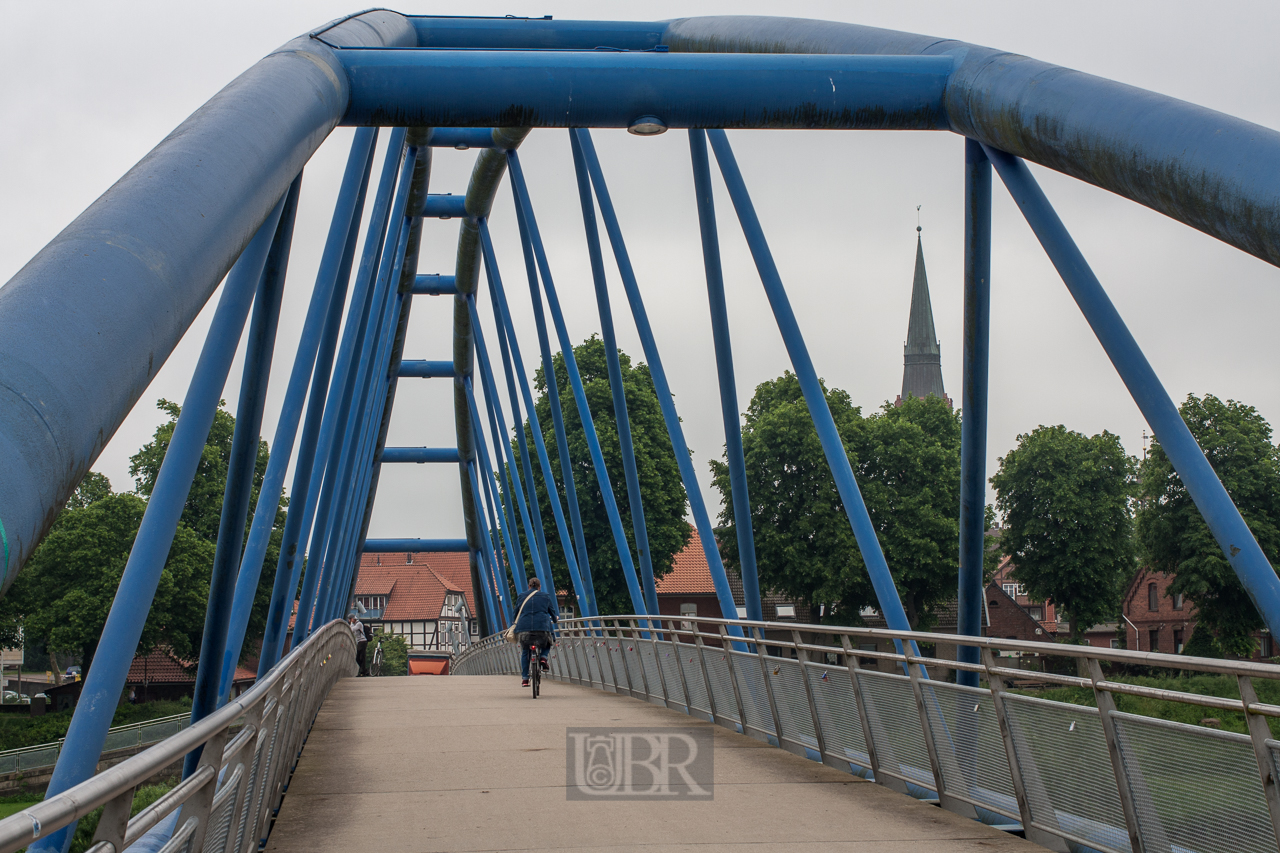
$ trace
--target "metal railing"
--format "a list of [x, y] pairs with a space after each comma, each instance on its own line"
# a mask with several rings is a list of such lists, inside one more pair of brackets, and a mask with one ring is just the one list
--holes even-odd
[[[68, 790], [0, 821], [0, 853], [11, 853], [87, 815], [101, 805], [104, 809], [89, 853], [119, 853], [176, 812], [172, 836], [162, 849], [167, 853], [245, 853], [259, 848], [318, 708], [339, 676], [354, 674], [355, 640], [343, 621], [333, 621], [311, 635], [248, 691], [196, 724]], [[138, 786], [194, 749], [203, 747], [197, 771], [131, 819], [132, 798]]]
[[[1275, 853], [1280, 845], [1280, 746], [1266, 721], [1280, 716], [1280, 706], [1258, 702], [1252, 679], [1280, 680], [1280, 666], [991, 638], [965, 638], [965, 644], [981, 648], [981, 664], [968, 664], [919, 655], [916, 643], [957, 645], [957, 635], [730, 620], [620, 616], [597, 620], [564, 620], [550, 659], [552, 678], [649, 701], [719, 724], [983, 822], [1025, 832], [1027, 838], [1055, 851], [1089, 849], [1111, 853], [1195, 852], [1207, 853]], [[1202, 695], [1107, 680], [1103, 663], [1138, 665], [1236, 677], [1241, 699]], [[1115, 695], [1138, 696], [1245, 714], [1248, 735], [1117, 711]], [[472, 645], [452, 666], [455, 675], [519, 673], [519, 648], [494, 635]], [[1080, 676], [1015, 669], [1002, 665], [1000, 650], [1076, 659]], [[1008, 688], [1011, 679], [1090, 689], [1097, 707], [1051, 701]], [[977, 672], [989, 687], [975, 688], [930, 678], [925, 668]], [[869, 650], [871, 643], [906, 653]]]
[[[190, 713], [181, 713], [109, 729], [103, 753], [153, 744], [184, 730], [190, 723]], [[51, 767], [55, 765], [65, 739], [60, 738], [56, 741], [9, 750], [0, 751], [0, 774], [7, 774]]]

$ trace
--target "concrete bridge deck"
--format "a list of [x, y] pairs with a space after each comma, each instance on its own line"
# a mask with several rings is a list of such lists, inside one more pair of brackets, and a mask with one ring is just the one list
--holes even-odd
[[[536, 702], [513, 676], [342, 679], [320, 710], [266, 850], [282, 853], [322, 851], [523, 851], [578, 850], [629, 851], [836, 851], [902, 853], [921, 851], [1038, 851], [1039, 846], [699, 720], [627, 697], [550, 681]], [[669, 726], [713, 728], [715, 735], [715, 799], [709, 802], [567, 801], [565, 782], [567, 726]]]

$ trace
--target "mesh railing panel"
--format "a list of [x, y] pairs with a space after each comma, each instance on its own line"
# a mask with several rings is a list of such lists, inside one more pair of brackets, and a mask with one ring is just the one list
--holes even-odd
[[685, 676], [684, 681], [687, 688], [689, 707], [707, 714], [711, 714], [711, 709], [704, 677], [701, 666], [697, 657], [697, 647], [691, 644], [677, 643], [678, 662]]
[[947, 790], [967, 798], [1015, 820], [1021, 820], [1002, 737], [989, 691], [930, 680], [921, 684], [936, 750]]
[[678, 649], [674, 649], [670, 642], [659, 642], [656, 647], [664, 681], [668, 700], [687, 707], [687, 701], [681, 675]]
[[1131, 849], [1098, 710], [1089, 707], [1069, 705], [1006, 693], [1004, 703], [1033, 823], [1046, 831], [1067, 833], [1098, 849], [1128, 853]]
[[607, 650], [613, 676], [617, 680], [619, 688], [639, 691], [640, 687], [632, 687], [631, 677], [626, 668], [621, 641], [614, 639], [608, 639], [604, 648]]
[[768, 658], [767, 665], [780, 720], [781, 736], [816, 750], [817, 741], [814, 731], [813, 720], [799, 662], [788, 658]]
[[634, 640], [627, 638], [619, 641], [621, 653], [625, 662], [628, 680], [634, 692], [647, 694], [646, 683], [640, 658], [636, 650]]
[[717, 716], [741, 723], [737, 709], [737, 703], [729, 673], [725, 652], [715, 647], [703, 646], [703, 658], [705, 663]]
[[936, 789], [913, 692], [906, 676], [879, 672], [863, 671], [859, 678], [881, 769], [928, 788]]
[[1277, 847], [1249, 736], [1118, 713], [1113, 714], [1141, 834], [1149, 850], [1180, 848], [1205, 853], [1276, 853]]
[[237, 764], [235, 769], [225, 781], [215, 797], [211, 807], [209, 819], [209, 828], [205, 836], [204, 853], [226, 853], [230, 833], [232, 829], [233, 812], [236, 802], [236, 795], [245, 770], [242, 764]]
[[635, 642], [635, 648], [643, 665], [649, 694], [655, 699], [664, 700], [666, 696], [666, 686], [657, 660], [655, 647], [653, 641], [640, 639]]
[[577, 655], [575, 659], [577, 663], [579, 676], [584, 680], [588, 680], [593, 684], [599, 684], [603, 686], [610, 683], [607, 668], [601, 662], [600, 655], [603, 651], [602, 641], [596, 638], [584, 637], [577, 640]]
[[871, 765], [849, 673], [846, 668], [821, 664], [809, 664], [809, 671], [816, 706], [827, 752], [839, 758], [851, 761], [869, 769]]
[[739, 694], [746, 719], [742, 721], [744, 725], [768, 734], [776, 734], [774, 727], [773, 717], [761, 671], [761, 662], [757, 654], [731, 651], [734, 674], [738, 682]]
[[245, 805], [241, 811], [235, 837], [235, 843], [234, 850], [238, 851], [243, 850], [247, 828], [251, 818], [254, 813], [252, 808], [257, 802], [257, 792], [260, 786], [260, 775], [261, 765], [267, 742], [267, 736], [260, 734], [256, 740], [250, 774], [247, 779], [244, 800]]

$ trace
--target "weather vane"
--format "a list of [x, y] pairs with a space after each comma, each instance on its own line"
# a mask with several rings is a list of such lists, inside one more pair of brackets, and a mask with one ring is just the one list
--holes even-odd
[[920, 213], [922, 205], [917, 205], [917, 231], [918, 233], [922, 231], [920, 220]]

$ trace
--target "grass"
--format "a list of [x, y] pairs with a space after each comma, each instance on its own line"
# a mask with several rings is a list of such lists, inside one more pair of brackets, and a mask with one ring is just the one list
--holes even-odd
[[[1113, 695], [1118, 710], [1125, 713], [1196, 725], [1203, 725], [1227, 731], [1248, 734], [1243, 712], [1236, 712], [1183, 703], [1117, 693]], [[1111, 681], [1201, 695], [1240, 699], [1239, 687], [1235, 676], [1220, 675], [1130, 676], [1116, 674], [1107, 676]], [[1017, 692], [1066, 703], [1094, 707], [1095, 699], [1091, 689], [1079, 687], [1055, 687], [1041, 690], [1021, 690]], [[1280, 681], [1254, 679], [1253, 683], [1261, 703], [1280, 704]], [[1274, 736], [1280, 736], [1280, 719], [1268, 718]], [[1206, 720], [1218, 720], [1218, 725], [1209, 724]]]
[[[39, 718], [13, 714], [0, 715], [0, 751], [53, 742], [64, 737], [72, 717], [72, 711], [47, 713]], [[191, 699], [173, 700], [121, 705], [117, 710], [111, 726], [127, 725], [181, 713], [190, 713]]]

